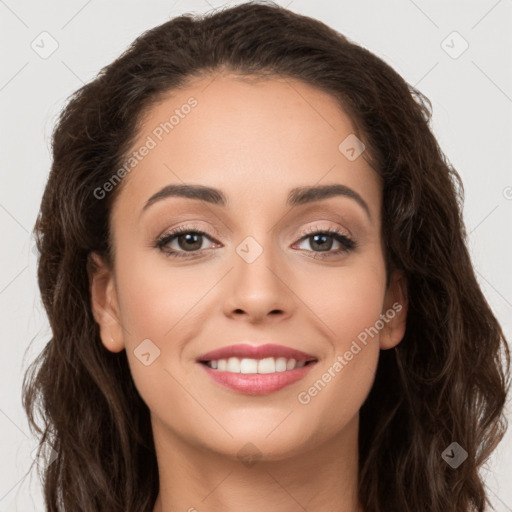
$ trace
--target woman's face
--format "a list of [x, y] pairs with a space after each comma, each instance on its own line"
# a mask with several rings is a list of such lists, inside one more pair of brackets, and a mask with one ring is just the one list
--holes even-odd
[[[392, 348], [404, 336], [406, 307], [402, 280], [395, 273], [387, 290], [381, 236], [381, 184], [378, 175], [367, 163], [349, 117], [341, 110], [333, 97], [298, 81], [268, 80], [249, 83], [228, 74], [199, 79], [155, 105], [148, 113], [124, 168], [123, 187], [113, 207], [111, 225], [116, 253], [113, 273], [104, 267], [96, 273], [92, 288], [94, 309], [105, 347], [114, 352], [125, 349], [137, 389], [150, 409], [156, 436], [237, 458], [243, 446], [272, 461], [303, 452], [357, 427], [359, 410], [372, 386], [380, 349]], [[269, 353], [239, 353], [245, 373], [228, 352], [216, 370], [199, 361], [209, 352], [236, 344], [281, 346], [268, 361]], [[299, 368], [283, 370], [282, 356], [289, 368], [294, 367], [285, 348], [299, 350], [315, 361]], [[179, 195], [166, 187], [187, 185], [216, 189], [198, 197]], [[338, 186], [330, 194], [321, 192], [327, 187]], [[165, 238], [178, 227], [183, 232]], [[215, 378], [222, 374], [228, 385]]]

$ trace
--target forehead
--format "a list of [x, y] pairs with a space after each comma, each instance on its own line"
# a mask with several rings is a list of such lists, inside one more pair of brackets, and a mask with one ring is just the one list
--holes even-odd
[[147, 199], [159, 189], [171, 183], [192, 183], [221, 188], [229, 198], [236, 198], [245, 205], [264, 198], [284, 203], [288, 191], [298, 186], [308, 186], [326, 183], [339, 183], [354, 189], [366, 198], [377, 212], [380, 208], [380, 181], [377, 174], [364, 159], [364, 154], [354, 160], [349, 159], [343, 152], [343, 141], [351, 141], [355, 131], [352, 121], [333, 96], [297, 80], [279, 78], [247, 79], [232, 75], [218, 74], [195, 79], [181, 89], [171, 91], [145, 114], [138, 134], [129, 155], [135, 154], [124, 178], [123, 188], [118, 201], [140, 211]]

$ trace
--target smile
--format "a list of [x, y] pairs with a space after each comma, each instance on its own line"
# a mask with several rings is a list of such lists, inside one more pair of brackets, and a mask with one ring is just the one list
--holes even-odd
[[253, 359], [241, 359], [233, 358], [208, 361], [204, 361], [199, 363], [210, 379], [221, 386], [241, 394], [252, 395], [267, 395], [278, 391], [303, 379], [316, 364], [317, 360], [297, 362], [293, 359], [279, 358], [267, 358], [259, 360]]
[[245, 358], [241, 359], [236, 357], [232, 357], [228, 359], [213, 360], [205, 362], [210, 368], [231, 373], [254, 374], [269, 374], [288, 371], [300, 368], [314, 361], [297, 361], [293, 358], [288, 359], [284, 357], [275, 358], [271, 357], [258, 360], [259, 359]]

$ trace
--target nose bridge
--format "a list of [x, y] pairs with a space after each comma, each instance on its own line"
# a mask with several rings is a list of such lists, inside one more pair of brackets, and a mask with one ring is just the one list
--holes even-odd
[[256, 290], [261, 287], [266, 288], [268, 294], [269, 288], [275, 288], [279, 280], [276, 275], [276, 271], [280, 266], [278, 261], [279, 257], [273, 242], [271, 233], [261, 233], [247, 236], [235, 247], [235, 267], [236, 281], [241, 285], [245, 286], [249, 285]]
[[236, 235], [242, 237], [234, 246], [236, 267], [244, 268], [246, 265], [250, 275], [255, 272], [251, 270], [255, 263], [257, 268], [261, 272], [266, 266], [274, 267], [278, 264], [279, 254], [277, 241], [275, 239], [275, 232], [273, 226], [277, 212], [273, 210], [262, 201], [257, 203], [252, 202], [250, 207], [246, 206], [249, 204], [249, 198], [245, 196], [243, 201], [244, 207], [241, 211], [243, 212], [236, 225]]
[[262, 317], [269, 313], [278, 311], [283, 314], [289, 314], [293, 305], [293, 295], [286, 283], [285, 267], [282, 263], [278, 248], [274, 243], [271, 232], [267, 232], [263, 231], [246, 236], [235, 248], [233, 275], [229, 295], [226, 301], [227, 315], [236, 312], [243, 312], [252, 317]]

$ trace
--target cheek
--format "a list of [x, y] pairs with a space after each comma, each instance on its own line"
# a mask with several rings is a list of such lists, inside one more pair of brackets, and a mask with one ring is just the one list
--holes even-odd
[[357, 413], [367, 396], [372, 386], [380, 352], [379, 341], [379, 328], [385, 290], [385, 264], [376, 258], [350, 267], [333, 269], [328, 277], [324, 270], [316, 276], [310, 274], [307, 280], [318, 284], [309, 290], [308, 303], [320, 319], [331, 345], [326, 359], [313, 375], [302, 386], [296, 398], [298, 407], [326, 433], [334, 434], [339, 426], [345, 424]]
[[182, 350], [190, 338], [190, 323], [199, 299], [204, 293], [197, 285], [197, 270], [194, 277], [192, 267], [170, 270], [169, 266], [156, 264], [152, 258], [142, 257], [138, 260], [133, 257], [117, 264], [120, 315], [123, 323], [126, 352], [133, 380], [138, 391], [150, 410], [165, 415], [172, 403], [174, 412], [180, 416], [187, 417], [187, 400], [181, 384], [187, 379], [175, 370], [180, 367]]
[[172, 332], [180, 330], [179, 320], [185, 317], [193, 316], [193, 311], [201, 296], [200, 290], [204, 285], [198, 286], [199, 271], [191, 266], [172, 269], [164, 262], [155, 264], [154, 259], [145, 257], [141, 257], [138, 261], [128, 260], [119, 263], [118, 268], [120, 313], [123, 320], [123, 326], [129, 333], [128, 337], [131, 344], [136, 343], [139, 338], [153, 338], [157, 340], [162, 340]]
[[298, 274], [298, 286], [294, 290], [325, 327], [325, 336], [332, 341], [333, 348], [338, 351], [345, 351], [348, 343], [366, 329], [374, 325], [382, 313], [383, 301], [385, 293], [385, 271], [384, 262], [376, 256], [368, 255], [371, 257], [363, 258], [351, 265], [329, 269], [319, 268]]

